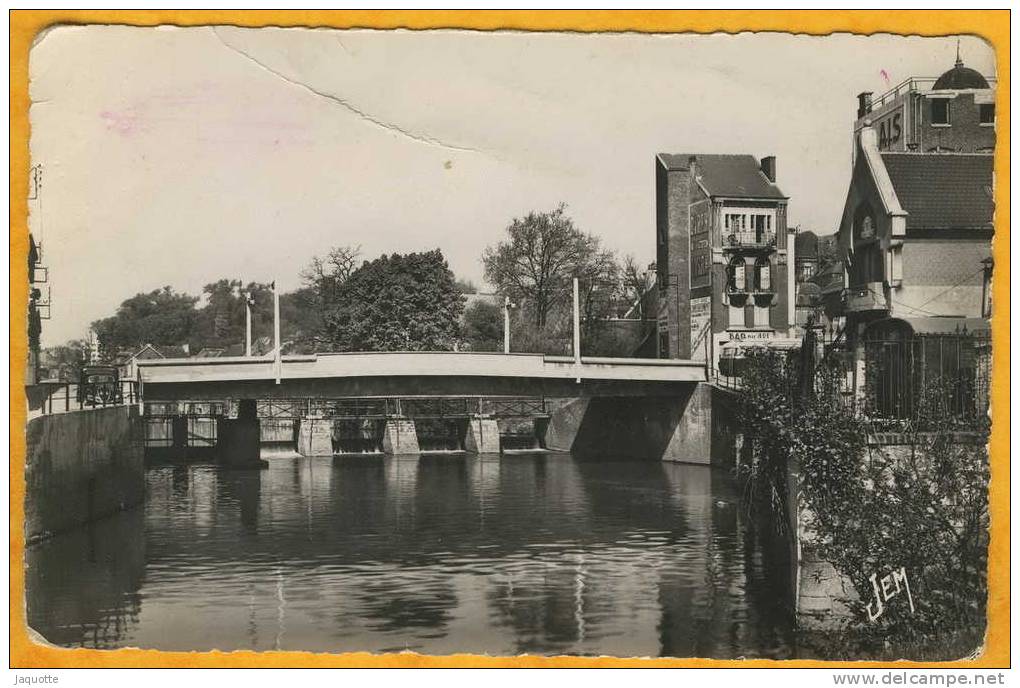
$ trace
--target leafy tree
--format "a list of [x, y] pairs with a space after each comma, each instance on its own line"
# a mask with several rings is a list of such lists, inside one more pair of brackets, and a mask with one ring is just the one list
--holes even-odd
[[250, 294], [253, 300], [252, 313], [252, 326], [253, 338], [272, 332], [273, 300], [271, 285], [253, 282], [244, 285], [240, 280], [222, 279], [204, 286], [203, 292], [206, 303], [197, 313], [192, 333], [189, 339], [192, 349], [197, 352], [206, 347], [226, 347], [244, 342], [245, 334], [245, 297]]
[[487, 248], [483, 255], [486, 279], [517, 304], [512, 333], [516, 350], [536, 350], [561, 353], [565, 344], [569, 349], [571, 338], [572, 278], [578, 277], [583, 350], [592, 354], [588, 346], [599, 340], [605, 320], [620, 306], [620, 268], [612, 252], [603, 248], [599, 239], [578, 229], [566, 212], [566, 205], [560, 204], [555, 210], [548, 212], [532, 212], [523, 218], [514, 218], [507, 228], [507, 239]]
[[514, 218], [507, 228], [507, 240], [485, 249], [483, 259], [486, 279], [497, 287], [498, 291], [520, 304], [527, 303], [530, 316], [537, 327], [546, 327], [550, 315], [557, 306], [571, 305], [571, 281], [574, 276], [601, 278], [606, 263], [610, 261], [612, 254], [602, 251], [598, 238], [581, 232], [565, 212], [566, 206], [562, 203], [552, 212], [532, 212], [523, 218]]
[[42, 353], [41, 361], [48, 370], [47, 377], [51, 378], [73, 380], [77, 370], [88, 360], [90, 354], [87, 340], [70, 340], [64, 344], [46, 348]]
[[199, 297], [175, 292], [169, 285], [162, 289], [141, 293], [122, 302], [115, 315], [94, 322], [92, 326], [98, 338], [101, 355], [109, 359], [120, 349], [137, 347], [149, 342], [176, 345], [187, 343], [191, 335], [196, 315], [195, 306]]
[[461, 317], [464, 307], [464, 296], [458, 292], [453, 275], [440, 250], [430, 252], [383, 256], [358, 268], [337, 288], [335, 301], [329, 305], [324, 318], [325, 334], [330, 348], [340, 351], [451, 350], [458, 338]]
[[495, 303], [478, 300], [467, 307], [464, 312], [463, 339], [466, 343], [469, 350], [476, 351], [501, 351], [503, 346], [503, 307]]

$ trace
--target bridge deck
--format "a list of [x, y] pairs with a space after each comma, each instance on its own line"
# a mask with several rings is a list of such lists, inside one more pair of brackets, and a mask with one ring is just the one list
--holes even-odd
[[[305, 378], [419, 376], [462, 376], [540, 378], [581, 378], [585, 379], [672, 382], [699, 382], [705, 380], [704, 363], [694, 361], [663, 359], [603, 358], [582, 357], [580, 367], [569, 357], [534, 354], [508, 354], [473, 352], [373, 352], [283, 356], [282, 377], [290, 379]], [[209, 358], [161, 359], [138, 361], [141, 379], [144, 383], [250, 380], [274, 379], [274, 368], [272, 359], [234, 357], [230, 358]]]
[[144, 396], [148, 399], [239, 397], [264, 398], [274, 396], [314, 397], [426, 394], [479, 395], [534, 395], [555, 396], [663, 393], [706, 380], [704, 364], [696, 361], [583, 357], [579, 365], [571, 357], [473, 352], [376, 352], [283, 356], [281, 384], [275, 384], [275, 368], [271, 358], [156, 359], [137, 362]]

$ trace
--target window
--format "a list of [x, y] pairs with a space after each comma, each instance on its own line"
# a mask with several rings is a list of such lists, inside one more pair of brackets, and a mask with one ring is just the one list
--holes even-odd
[[937, 98], [931, 100], [931, 120], [933, 125], [950, 125], [950, 99], [946, 98]]
[[736, 232], [742, 231], [746, 229], [746, 216], [742, 213], [729, 213], [725, 215], [725, 228], [727, 231]]
[[745, 310], [743, 306], [729, 306], [729, 327], [745, 327]]
[[759, 259], [755, 265], [756, 279], [756, 290], [762, 292], [767, 292], [771, 291], [771, 267], [768, 259]]
[[746, 264], [742, 259], [736, 258], [728, 265], [728, 289], [731, 291], [744, 291], [746, 288]]
[[768, 236], [771, 230], [771, 216], [766, 214], [755, 214], [751, 216], [755, 242], [760, 244], [767, 243]]
[[995, 120], [995, 104], [979, 104], [979, 118], [980, 124], [994, 124]]
[[754, 327], [765, 328], [770, 327], [770, 307], [762, 307], [754, 306]]
[[858, 248], [852, 255], [852, 261], [850, 267], [850, 280], [851, 286], [860, 286], [868, 283], [884, 281], [884, 266], [883, 253], [878, 243], [872, 242]]

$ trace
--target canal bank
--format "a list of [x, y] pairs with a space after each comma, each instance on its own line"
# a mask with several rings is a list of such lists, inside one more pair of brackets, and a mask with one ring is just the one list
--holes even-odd
[[38, 416], [28, 421], [26, 428], [27, 447], [25, 470], [25, 538], [30, 542], [98, 520], [142, 503], [145, 495], [145, 466], [137, 409], [133, 406], [119, 406]]

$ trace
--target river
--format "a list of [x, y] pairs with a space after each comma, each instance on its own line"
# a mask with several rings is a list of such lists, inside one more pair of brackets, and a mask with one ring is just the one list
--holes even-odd
[[786, 552], [750, 526], [729, 473], [718, 469], [658, 462], [587, 462], [566, 454], [448, 455], [410, 457], [280, 458], [265, 471], [229, 471], [210, 466], [186, 465], [149, 468], [146, 506], [36, 544], [26, 552], [28, 623], [51, 643], [74, 647], [136, 647], [175, 650], [225, 649], [454, 653], [787, 658], [794, 654]]

